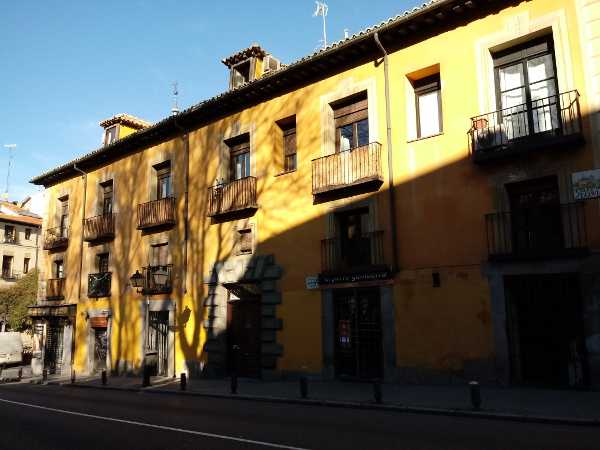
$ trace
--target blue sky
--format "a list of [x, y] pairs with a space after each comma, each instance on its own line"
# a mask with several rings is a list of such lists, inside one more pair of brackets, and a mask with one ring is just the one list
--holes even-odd
[[[322, 19], [311, 16], [316, 6], [313, 0], [278, 1], [274, 0], [234, 1], [133, 0], [123, 1], [23, 0], [18, 2], [0, 1], [0, 190], [4, 193], [8, 155], [4, 145], [16, 143], [10, 187], [11, 199], [20, 199], [37, 189], [27, 181], [32, 177], [98, 147], [102, 138], [98, 122], [117, 113], [126, 112], [154, 122], [168, 115], [172, 104], [171, 84], [175, 79], [179, 82], [180, 105], [184, 108], [227, 89], [227, 70], [220, 60], [255, 41], [284, 62], [289, 63], [317, 49], [322, 35]], [[351, 34], [421, 3], [416, 0], [371, 0], [367, 2], [329, 0], [328, 40], [342, 39], [346, 27]]]

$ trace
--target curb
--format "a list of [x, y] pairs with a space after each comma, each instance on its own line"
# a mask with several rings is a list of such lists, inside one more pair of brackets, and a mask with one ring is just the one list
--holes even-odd
[[420, 407], [362, 402], [356, 402], [308, 399], [299, 399], [282, 397], [229, 394], [207, 393], [146, 388], [130, 387], [101, 386], [63, 383], [62, 387], [105, 390], [163, 395], [199, 397], [272, 403], [278, 403], [351, 409], [356, 409], [418, 414], [499, 420], [515, 422], [594, 427], [600, 426], [600, 419], [582, 419], [566, 417], [557, 417], [511, 414], [507, 413], [462, 410], [462, 409]]

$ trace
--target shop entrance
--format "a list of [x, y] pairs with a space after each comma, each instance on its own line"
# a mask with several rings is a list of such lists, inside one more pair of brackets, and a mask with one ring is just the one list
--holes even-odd
[[164, 376], [168, 376], [168, 341], [169, 319], [169, 311], [149, 311], [149, 318], [148, 341], [147, 358], [152, 361], [152, 366], [151, 375]]
[[108, 337], [106, 328], [94, 328], [94, 372], [100, 372], [107, 369], [106, 363], [108, 350]]
[[586, 358], [578, 274], [549, 274], [547, 275], [522, 275], [505, 277], [505, 289], [507, 304], [507, 324], [510, 347], [512, 383], [534, 385], [552, 387], [581, 387], [587, 384]]
[[228, 366], [230, 372], [235, 370], [238, 376], [258, 378], [261, 374], [261, 343], [260, 339], [261, 323], [261, 304], [259, 298], [248, 298], [231, 301], [228, 304], [227, 318], [228, 344]]
[[44, 366], [48, 371], [49, 374], [61, 374], [63, 355], [63, 346], [64, 326], [58, 321], [49, 321], [47, 327], [47, 334], [44, 352]]
[[335, 373], [338, 378], [368, 380], [379, 379], [383, 378], [381, 311], [379, 289], [341, 289], [333, 291], [335, 329]]

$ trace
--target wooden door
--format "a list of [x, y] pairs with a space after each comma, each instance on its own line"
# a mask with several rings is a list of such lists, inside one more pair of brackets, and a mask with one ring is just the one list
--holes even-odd
[[261, 308], [259, 299], [244, 299], [228, 302], [228, 363], [230, 372], [235, 370], [238, 376], [255, 378], [260, 376], [261, 348], [260, 340], [261, 322]]

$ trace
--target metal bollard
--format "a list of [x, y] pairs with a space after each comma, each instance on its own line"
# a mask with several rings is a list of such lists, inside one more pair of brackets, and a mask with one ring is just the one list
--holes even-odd
[[107, 375], [106, 370], [102, 370], [101, 377], [103, 387], [104, 386], [106, 386], [107, 382]]
[[237, 394], [238, 384], [238, 380], [237, 375], [234, 371], [231, 376], [231, 383], [230, 387], [231, 391], [231, 394]]
[[48, 373], [47, 369], [43, 369], [42, 374], [42, 381], [45, 382], [47, 381], [48, 377]]
[[21, 381], [22, 379], [23, 373], [23, 369], [21, 368], [19, 368], [18, 375], [18, 380]]
[[76, 381], [76, 375], [75, 370], [72, 370], [71, 375], [71, 384], [74, 384]]
[[181, 373], [180, 380], [180, 387], [181, 391], [186, 391], [187, 385], [187, 376], [185, 373]]
[[373, 384], [373, 391], [375, 403], [380, 404], [382, 403], [382, 389], [381, 382], [376, 380]]
[[470, 398], [473, 409], [477, 411], [481, 409], [482, 400], [481, 395], [480, 384], [476, 381], [469, 382], [470, 392]]
[[142, 385], [143, 387], [147, 387], [151, 385], [150, 376], [150, 371], [148, 366], [146, 365], [144, 365], [143, 370], [143, 381]]
[[299, 382], [301, 398], [305, 399], [308, 398], [308, 380], [306, 376], [301, 376], [299, 380]]

